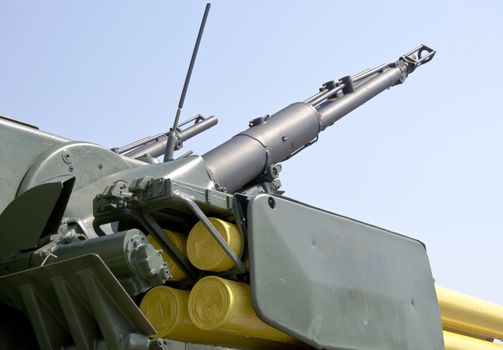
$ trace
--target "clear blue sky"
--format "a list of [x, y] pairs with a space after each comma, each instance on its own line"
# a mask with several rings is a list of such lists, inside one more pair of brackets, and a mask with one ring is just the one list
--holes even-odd
[[[502, 6], [500, 1], [427, 1], [415, 2], [393, 1], [214, 1], [182, 117], [199, 114], [219, 116], [219, 125], [194, 141], [187, 142], [184, 149], [202, 153], [245, 128], [250, 120], [312, 95], [323, 82], [389, 62], [423, 42], [439, 50], [434, 60], [411, 75], [404, 85], [392, 88], [325, 131], [317, 144], [285, 163], [281, 178], [287, 195], [320, 207], [420, 239], [427, 245], [433, 272], [438, 284], [503, 304], [503, 283], [498, 277], [502, 260], [503, 173], [502, 68]], [[139, 138], [167, 130], [171, 124], [204, 7], [204, 1], [5, 1], [0, 1], [0, 113], [38, 125], [41, 129], [73, 139], [91, 141], [108, 147], [119, 146]]]

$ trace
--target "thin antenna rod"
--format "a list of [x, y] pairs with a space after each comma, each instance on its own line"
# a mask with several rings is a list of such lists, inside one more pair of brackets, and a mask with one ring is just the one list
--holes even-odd
[[177, 140], [176, 131], [178, 127], [179, 119], [184, 102], [186, 94], [189, 84], [192, 72], [194, 66], [200, 43], [205, 26], [206, 22], [209, 12], [211, 4], [207, 2], [206, 6], [195, 45], [191, 59], [187, 73], [182, 91], [178, 105], [173, 126], [169, 133], [165, 152], [164, 157], [164, 162], [172, 160]]

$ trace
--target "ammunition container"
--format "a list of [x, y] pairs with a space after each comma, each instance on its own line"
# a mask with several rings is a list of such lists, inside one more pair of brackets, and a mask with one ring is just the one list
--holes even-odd
[[157, 331], [157, 336], [162, 337], [168, 337], [181, 340], [193, 340], [198, 337], [200, 330], [192, 324], [187, 312], [187, 303], [189, 292], [168, 287], [160, 286], [151, 289], [144, 297], [140, 305], [141, 310]]
[[157, 330], [156, 338], [168, 338], [187, 342], [228, 346], [239, 348], [267, 349], [274, 348], [286, 349], [282, 343], [277, 343], [266, 340], [235, 335], [216, 331], [209, 331], [200, 329], [193, 324], [188, 313], [188, 307], [189, 291], [181, 290], [163, 286], [159, 286], [151, 289], [144, 297], [141, 303], [140, 308], [149, 321]]
[[249, 286], [245, 283], [227, 280], [214, 276], [208, 276], [198, 281], [191, 291], [189, 298], [188, 312], [191, 320], [198, 328], [208, 331], [216, 331], [283, 342], [291, 342], [295, 340], [288, 335], [272, 327], [259, 319], [252, 306], [251, 297]]
[[[226, 271], [231, 269], [236, 265], [225, 252], [215, 239], [202, 223], [198, 222], [192, 229], [189, 234], [187, 242], [187, 255], [191, 263], [198, 269], [207, 271], [220, 272]], [[238, 256], [241, 254], [243, 247], [243, 241], [240, 233], [236, 225], [216, 218], [208, 218], [225, 241]]]
[[441, 313], [443, 328], [455, 331], [464, 331], [472, 335], [484, 336], [494, 338], [503, 339], [503, 306], [453, 291], [437, 286], [436, 291]]
[[[178, 281], [182, 280], [186, 278], [186, 274], [180, 268], [172, 259], [160, 246], [151, 235], [148, 235], [147, 238], [150, 244], [156, 248], [162, 250], [162, 257], [164, 261], [168, 267], [171, 273], [170, 281]], [[186, 245], [187, 237], [180, 233], [168, 230], [164, 230], [165, 235], [169, 237], [174, 243], [179, 250], [186, 256]]]

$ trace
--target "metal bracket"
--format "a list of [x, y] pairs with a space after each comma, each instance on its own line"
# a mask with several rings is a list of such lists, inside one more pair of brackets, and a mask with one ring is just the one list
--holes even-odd
[[192, 280], [196, 280], [200, 277], [200, 273], [191, 265], [189, 261], [177, 247], [171, 238], [164, 234], [163, 230], [152, 216], [147, 212], [141, 211], [141, 217], [136, 216], [137, 220], [146, 228], [149, 229], [149, 233], [153, 235], [154, 238], [157, 242], [162, 248], [164, 250], [169, 253], [170, 256], [174, 261]]
[[163, 230], [149, 212], [140, 209], [123, 207], [124, 208], [117, 209], [116, 215], [95, 218], [93, 225], [95, 230], [99, 235], [104, 234], [100, 227], [100, 226], [116, 220], [120, 220], [125, 218], [134, 219], [145, 231], [153, 236], [156, 242], [160, 245], [163, 250], [167, 252], [174, 261], [187, 275], [192, 280], [196, 280], [199, 276], [198, 270], [194, 269], [188, 260], [178, 248], [171, 238], [164, 234]]
[[6, 302], [27, 314], [34, 328], [41, 349], [60, 349], [73, 346], [79, 349], [86, 349], [104, 348], [118, 350], [130, 350], [149, 347], [150, 341], [148, 336], [155, 334], [155, 330], [122, 287], [119, 282], [99, 257], [93, 254], [79, 257], [13, 274], [0, 278], [0, 294], [6, 295]]
[[132, 180], [127, 192], [123, 189], [112, 194], [108, 187], [103, 194], [96, 196], [94, 203], [94, 217], [93, 225], [98, 234], [102, 233], [100, 226], [114, 221], [129, 220], [133, 219], [158, 242], [162, 249], [170, 255], [174, 261], [189, 277], [188, 284], [200, 277], [201, 272], [194, 268], [170, 238], [165, 235], [155, 217], [166, 216], [162, 211], [176, 208], [177, 215], [184, 213], [192, 220], [199, 219], [235, 264], [237, 273], [243, 273], [247, 271], [243, 262], [222, 238], [198, 204], [210, 209], [219, 216], [231, 216], [234, 212], [234, 203], [232, 195], [187, 184], [179, 183], [169, 179], [146, 177]]
[[213, 226], [207, 217], [201, 209], [197, 205], [194, 201], [180, 193], [175, 193], [175, 195], [187, 205], [202, 223], [225, 252], [234, 263], [241, 274], [247, 271], [244, 264], [238, 257], [229, 245], [225, 241], [221, 236], [217, 229]]

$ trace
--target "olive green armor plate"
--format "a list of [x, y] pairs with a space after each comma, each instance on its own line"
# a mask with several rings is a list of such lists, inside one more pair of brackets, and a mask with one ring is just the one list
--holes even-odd
[[250, 200], [248, 211], [249, 242], [251, 262], [251, 285], [253, 302], [258, 314], [263, 320], [319, 349], [405, 349], [424, 350], [444, 349], [441, 328], [440, 315], [431, 270], [424, 246], [421, 242], [389, 231], [280, 197], [259, 195]]

